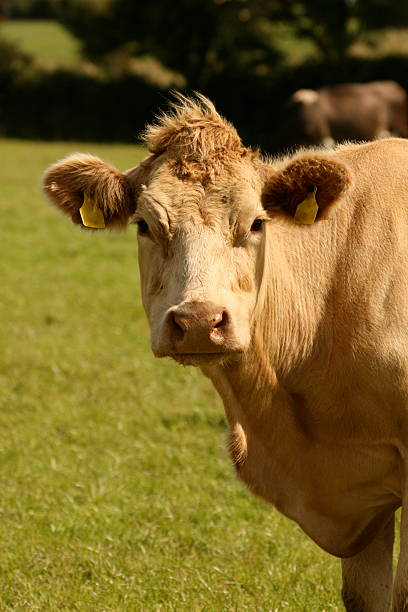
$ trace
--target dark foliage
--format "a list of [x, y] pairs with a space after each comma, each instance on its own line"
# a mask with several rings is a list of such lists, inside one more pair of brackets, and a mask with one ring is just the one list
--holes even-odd
[[33, 139], [62, 140], [77, 140], [127, 142], [135, 142], [146, 120], [151, 114], [152, 109], [157, 108], [163, 100], [161, 93], [136, 77], [129, 77], [118, 80], [105, 81], [63, 70], [50, 73], [38, 73], [31, 78], [12, 80], [5, 78], [0, 85], [0, 132], [5, 136], [9, 136]]
[[213, 74], [225, 74], [231, 70], [241, 72], [273, 65], [279, 58], [267, 24], [279, 22], [289, 24], [296, 36], [310, 39], [320, 52], [324, 61], [338, 64], [346, 58], [351, 45], [367, 30], [395, 26], [408, 25], [408, 3], [397, 0], [281, 0], [178, 0], [176, 4], [171, 0], [138, 3], [133, 0], [112, 0], [108, 4], [91, 3], [87, 0], [54, 0], [58, 17], [82, 43], [84, 53], [94, 60], [120, 48], [125, 48], [132, 54], [151, 54], [161, 60], [164, 65], [184, 75], [190, 87], [203, 88]]
[[[38, 139], [63, 140], [80, 140], [114, 142], [136, 142], [146, 122], [151, 121], [160, 108], [165, 109], [172, 93], [147, 84], [141, 78], [129, 77], [107, 81], [67, 71], [58, 71], [53, 73], [41, 73], [26, 79], [17, 78], [9, 72], [0, 74], [0, 133], [5, 136]], [[317, 87], [338, 82], [365, 81], [388, 78], [397, 80], [408, 90], [408, 57], [388, 57], [381, 60], [350, 59], [343, 63], [340, 71], [334, 74], [330, 63], [310, 63], [298, 68], [277, 71], [273, 79], [266, 79], [252, 75], [238, 75], [234, 73], [221, 77], [214, 76], [202, 92], [215, 101], [218, 110], [235, 124], [245, 144], [261, 148], [264, 152], [275, 153], [284, 150], [287, 144], [284, 108], [287, 98], [298, 87]]]
[[134, 55], [150, 54], [157, 58], [167, 67], [183, 75], [190, 88], [203, 89], [213, 75], [222, 75], [232, 71], [240, 73], [254, 71], [260, 66], [272, 66], [280, 59], [270, 36], [265, 32], [263, 16], [253, 17], [245, 3], [237, 0], [178, 0], [176, 4], [170, 0], [158, 0], [154, 2], [138, 3], [133, 0], [115, 0], [104, 9], [95, 4], [90, 4], [83, 0], [62, 0], [57, 6], [57, 15], [64, 25], [81, 41], [84, 54], [93, 60], [102, 61], [106, 55], [120, 49]]
[[351, 45], [360, 39], [363, 34], [371, 29], [382, 29], [389, 26], [400, 27], [408, 25], [408, 3], [397, 0], [332, 0], [328, 2], [324, 0], [248, 0], [254, 15], [261, 15], [265, 18], [274, 21], [281, 21], [291, 25], [295, 36], [310, 39], [316, 46], [325, 62], [329, 62], [338, 65], [348, 56]]
[[54, 15], [54, 9], [52, 3], [48, 0], [0, 0], [0, 14], [7, 18], [20, 19], [18, 18], [29, 19], [37, 19], [52, 18]]
[[[132, 0], [51, 0], [48, 4], [71, 31], [81, 40], [84, 51], [93, 60], [103, 62], [106, 56], [119, 50], [131, 56], [152, 55], [168, 68], [184, 76], [187, 93], [198, 90], [213, 99], [221, 112], [235, 123], [246, 143], [274, 153], [286, 147], [285, 102], [294, 91], [302, 87], [316, 88], [333, 83], [368, 81], [376, 79], [394, 79], [408, 89], [408, 57], [389, 57], [377, 60], [366, 60], [349, 57], [348, 50], [365, 29], [408, 24], [408, 3], [392, 0], [295, 0], [180, 0], [176, 3], [166, 0], [139, 3]], [[171, 94], [133, 75], [104, 79], [68, 71], [46, 72], [21, 69], [22, 56], [0, 42], [0, 132], [5, 135], [29, 138], [135, 142], [138, 134]], [[298, 67], [288, 67], [275, 48], [271, 25], [276, 20], [290, 24], [295, 36], [311, 38], [320, 52], [321, 61], [307, 62]], [[42, 0], [19, 0], [14, 6], [40, 6]], [[3, 6], [12, 5], [11, 0], [3, 0]]]

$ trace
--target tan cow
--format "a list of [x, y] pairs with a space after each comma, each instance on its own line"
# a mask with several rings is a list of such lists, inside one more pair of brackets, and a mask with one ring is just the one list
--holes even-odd
[[[342, 558], [344, 600], [347, 611], [386, 612], [391, 598], [394, 512], [402, 504], [401, 551], [394, 589], [394, 611], [408, 611], [408, 286], [408, 141], [392, 139], [319, 151], [301, 151], [291, 157], [269, 161], [243, 146], [235, 129], [219, 115], [209, 101], [201, 97], [195, 101], [181, 98], [171, 111], [146, 129], [145, 140], [151, 155], [138, 166], [124, 173], [89, 155], [76, 154], [48, 168], [43, 186], [51, 201], [78, 224], [86, 214], [81, 209], [85, 193], [105, 227], [137, 223], [143, 303], [150, 323], [153, 353], [158, 357], [169, 356], [181, 363], [199, 366], [214, 384], [223, 400], [230, 430], [229, 449], [238, 474], [248, 487], [295, 521], [322, 549]], [[316, 202], [319, 211], [298, 224], [299, 210], [311, 210]]]
[[407, 94], [399, 84], [393, 81], [375, 81], [367, 83], [349, 83], [325, 87], [317, 90], [307, 89], [300, 89], [291, 96], [285, 115], [285, 122], [288, 144], [330, 144], [334, 141], [353, 140], [369, 140], [393, 134], [408, 137], [407, 114]]

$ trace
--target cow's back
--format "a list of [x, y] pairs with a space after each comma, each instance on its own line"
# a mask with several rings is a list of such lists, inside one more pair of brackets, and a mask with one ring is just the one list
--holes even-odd
[[333, 138], [338, 141], [347, 139], [368, 140], [390, 133], [405, 137], [407, 133], [406, 118], [406, 94], [403, 88], [397, 83], [393, 81], [375, 81], [368, 83], [349, 83], [323, 88], [319, 91], [321, 102], [322, 112], [328, 119]]
[[407, 118], [408, 120], [407, 98], [407, 94], [404, 88], [394, 81], [377, 81], [370, 83], [372, 88], [384, 101], [387, 111], [388, 130], [402, 137], [407, 137], [408, 133]]
[[346, 84], [323, 88], [319, 92], [320, 96], [322, 113], [327, 117], [333, 139], [337, 141], [352, 140], [370, 140], [378, 136], [386, 130], [387, 116], [386, 104], [378, 95], [376, 91], [364, 84]]

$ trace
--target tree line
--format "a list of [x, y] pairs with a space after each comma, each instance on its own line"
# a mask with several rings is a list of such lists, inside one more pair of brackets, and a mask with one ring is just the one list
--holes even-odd
[[408, 26], [408, 3], [397, 0], [297, 0], [176, 0], [155, 0], [151, 2], [136, 2], [132, 0], [0, 0], [0, 9], [5, 17], [55, 17], [80, 41], [84, 56], [96, 62], [103, 62], [109, 54], [120, 51], [131, 56], [153, 55], [166, 67], [182, 75], [188, 88], [204, 89], [213, 76], [233, 71], [238, 74], [256, 72], [267, 76], [282, 59], [282, 53], [275, 44], [273, 25], [279, 23], [289, 27], [294, 39], [307, 39], [312, 43], [323, 61], [337, 65], [349, 56], [351, 47], [369, 31]]
[[[216, 100], [220, 110], [236, 122], [243, 132], [255, 135], [256, 143], [268, 146], [264, 128], [265, 116], [272, 125], [272, 114], [279, 129], [278, 111], [287, 96], [299, 87], [316, 87], [330, 83], [378, 78], [394, 78], [407, 87], [406, 58], [357, 59], [352, 54], [353, 45], [370, 32], [382, 31], [388, 27], [400, 28], [408, 26], [408, 3], [396, 0], [273, 0], [157, 0], [146, 2], [131, 0], [0, 0], [0, 14], [6, 18], [53, 18], [62, 23], [80, 42], [83, 56], [99, 66], [108, 66], [113, 57], [132, 59], [152, 57], [162, 66], [176, 75], [178, 86], [188, 91], [198, 90]], [[41, 75], [40, 83], [29, 82], [26, 96], [40, 96], [41, 89], [48, 92], [46, 104], [51, 105], [49, 93], [53, 81], [69, 91], [69, 80], [73, 81], [72, 90], [78, 93], [77, 105], [84, 105], [80, 92], [82, 87], [96, 103], [102, 119], [109, 113], [101, 94], [102, 88], [108, 100], [114, 99], [113, 91], [124, 88], [117, 83], [101, 82], [90, 76], [65, 74]], [[149, 84], [124, 72], [123, 76], [132, 95], [131, 106], [122, 111], [122, 117], [139, 117], [136, 128], [129, 132], [133, 136], [145, 111], [145, 102], [139, 100], [142, 95], [151, 102], [159, 98]], [[284, 27], [295, 44], [303, 39], [315, 50], [314, 57], [291, 67], [277, 40], [277, 25]], [[17, 123], [15, 96], [22, 95], [21, 88], [27, 86], [18, 82], [18, 95], [11, 87], [9, 99], [3, 91], [9, 114]], [[0, 109], [0, 118], [8, 119], [7, 111]], [[117, 100], [118, 105], [130, 104], [128, 100]], [[56, 119], [63, 114], [63, 109], [57, 108]], [[256, 107], [258, 113], [249, 115], [251, 107]], [[63, 129], [60, 121], [53, 134]], [[55, 105], [64, 103], [56, 99]], [[0, 44], [0, 69], [2, 53]]]

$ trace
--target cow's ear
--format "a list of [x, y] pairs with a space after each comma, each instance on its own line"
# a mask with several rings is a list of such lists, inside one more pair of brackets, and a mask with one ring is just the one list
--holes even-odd
[[309, 224], [328, 217], [332, 208], [345, 194], [352, 184], [352, 176], [349, 167], [342, 161], [332, 156], [328, 156], [310, 153], [302, 155], [290, 161], [280, 169], [274, 169], [269, 172], [265, 184], [262, 196], [262, 202], [265, 209], [272, 214], [282, 214], [296, 221]]
[[43, 190], [48, 197], [61, 211], [70, 216], [73, 222], [88, 227], [100, 228], [107, 227], [122, 227], [126, 225], [130, 217], [134, 212], [136, 204], [135, 192], [128, 180], [127, 174], [121, 172], [97, 157], [85, 154], [74, 154], [49, 167], [43, 179]]

